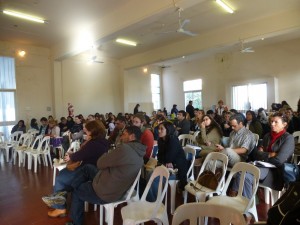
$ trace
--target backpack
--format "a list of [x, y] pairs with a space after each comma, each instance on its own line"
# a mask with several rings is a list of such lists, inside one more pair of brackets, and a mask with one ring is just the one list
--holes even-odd
[[291, 182], [288, 188], [284, 194], [280, 197], [273, 206], [269, 209], [268, 214], [267, 224], [270, 225], [300, 225], [300, 182]]

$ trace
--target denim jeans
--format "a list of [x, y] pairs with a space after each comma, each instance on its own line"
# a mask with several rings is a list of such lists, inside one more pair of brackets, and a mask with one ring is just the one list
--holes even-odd
[[83, 224], [84, 214], [84, 202], [86, 201], [93, 204], [104, 204], [108, 202], [106, 202], [97, 196], [92, 186], [92, 182], [91, 181], [83, 183], [79, 186], [79, 187], [74, 190], [72, 196], [72, 200], [70, 212], [70, 216], [73, 221], [73, 225], [81, 225]]

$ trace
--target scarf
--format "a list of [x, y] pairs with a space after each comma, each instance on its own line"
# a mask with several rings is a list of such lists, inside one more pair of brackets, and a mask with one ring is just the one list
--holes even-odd
[[272, 152], [272, 149], [271, 148], [273, 144], [274, 144], [276, 140], [280, 138], [286, 131], [284, 128], [283, 130], [278, 133], [272, 131], [270, 134], [271, 136], [271, 140], [267, 148], [267, 152]]

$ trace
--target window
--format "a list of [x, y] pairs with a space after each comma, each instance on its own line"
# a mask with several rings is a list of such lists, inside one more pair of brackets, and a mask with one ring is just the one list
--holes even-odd
[[266, 109], [267, 107], [267, 86], [266, 82], [261, 84], [250, 84], [238, 86], [233, 86], [232, 89], [232, 96], [233, 108], [237, 110], [244, 111], [251, 109], [252, 110], [256, 110], [260, 108], [262, 108]]
[[185, 104], [186, 106], [191, 99], [193, 102], [193, 106], [196, 108], [202, 109], [202, 79], [199, 79], [195, 80], [183, 81], [183, 87], [185, 98]]
[[6, 57], [0, 57], [0, 132], [3, 132], [6, 138], [9, 136], [11, 130], [13, 125], [16, 123], [15, 100], [16, 87], [15, 70], [15, 63], [14, 58]]
[[153, 105], [155, 110], [160, 109], [160, 76], [156, 74], [151, 74], [151, 85], [152, 99]]

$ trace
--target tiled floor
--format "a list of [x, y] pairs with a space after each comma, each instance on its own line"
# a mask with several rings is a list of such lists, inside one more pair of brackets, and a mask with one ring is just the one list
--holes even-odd
[[[4, 162], [2, 152], [0, 156], [0, 225], [64, 225], [69, 220], [67, 217], [54, 219], [47, 216], [47, 207], [41, 200], [41, 196], [48, 194], [52, 192], [52, 183], [53, 169], [39, 165], [36, 175], [32, 170], [28, 171], [26, 167], [19, 167], [11, 163]], [[99, 224], [99, 211], [94, 212], [91, 205], [90, 210], [85, 215], [84, 225], [95, 225]], [[269, 206], [260, 201], [257, 207], [258, 207], [259, 220], [265, 220], [267, 211]], [[122, 220], [120, 212], [121, 205], [115, 211], [114, 225], [122, 225]], [[177, 206], [182, 203], [182, 199], [180, 195], [178, 195], [176, 200]], [[210, 221], [209, 225], [215, 225], [219, 222], [214, 221]], [[172, 216], [170, 214], [169, 218], [171, 223]], [[145, 224], [155, 224], [151, 222]]]

